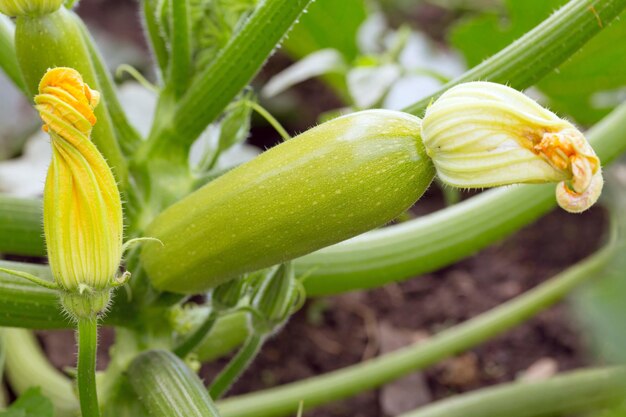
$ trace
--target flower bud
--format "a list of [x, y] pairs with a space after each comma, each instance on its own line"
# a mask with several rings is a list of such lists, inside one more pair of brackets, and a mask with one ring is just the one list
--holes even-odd
[[[44, 190], [44, 228], [50, 266], [55, 280], [60, 287], [72, 295], [96, 294], [106, 292], [114, 285], [113, 281], [118, 270], [122, 254], [123, 217], [120, 195], [114, 178], [105, 160], [90, 139], [91, 130], [96, 121], [93, 110], [98, 103], [99, 94], [84, 83], [80, 74], [72, 68], [53, 68], [45, 74], [39, 86], [39, 94], [35, 98], [35, 106], [44, 122], [43, 130], [50, 134], [53, 152]], [[100, 306], [102, 302], [86, 303], [70, 300], [72, 305]]]
[[422, 126], [422, 136], [428, 155], [432, 158], [438, 174], [442, 181], [455, 187], [468, 188], [482, 188], [517, 183], [532, 183], [559, 182], [556, 193], [557, 201], [561, 207], [570, 212], [581, 212], [590, 207], [599, 197], [603, 184], [599, 159], [580, 131], [570, 123], [544, 108], [520, 92], [502, 85], [486, 82], [471, 82], [458, 85], [447, 91], [427, 109]]
[[54, 12], [62, 6], [64, 0], [0, 0], [0, 13], [13, 17], [22, 16], [35, 16], [49, 14]]
[[284, 324], [289, 317], [297, 308], [301, 294], [297, 290], [298, 283], [295, 277], [292, 264], [290, 262], [282, 264], [277, 268], [270, 269], [266, 276], [258, 281], [252, 297], [251, 304], [260, 314], [262, 318], [256, 316], [252, 316], [252, 326], [255, 331], [263, 334], [270, 333]]
[[221, 310], [227, 310], [235, 307], [245, 295], [248, 290], [249, 281], [247, 277], [242, 277], [231, 280], [219, 285], [210, 292], [211, 302], [214, 309]]

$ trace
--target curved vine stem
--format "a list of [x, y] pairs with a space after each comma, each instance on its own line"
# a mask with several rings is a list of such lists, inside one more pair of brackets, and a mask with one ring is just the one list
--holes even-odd
[[402, 415], [398, 417], [533, 417], [537, 416], [575, 414], [601, 409], [605, 406], [619, 404], [623, 399], [623, 394], [626, 387], [626, 366], [612, 367], [582, 370], [563, 374], [544, 381], [534, 382], [516, 382], [483, 389], [446, 399]]
[[268, 111], [263, 107], [254, 101], [250, 100], [246, 100], [245, 104], [251, 107], [253, 110], [267, 121], [281, 137], [284, 142], [292, 138], [285, 129], [275, 117]]
[[265, 337], [259, 334], [253, 333], [248, 338], [242, 347], [231, 361], [227, 365], [223, 371], [217, 376], [209, 388], [209, 393], [212, 399], [217, 400], [228, 391], [237, 379], [242, 375], [252, 362], [257, 355], [264, 342]]
[[213, 309], [208, 313], [206, 318], [194, 332], [172, 351], [178, 356], [183, 359], [197, 348], [202, 342], [213, 328], [219, 314]]

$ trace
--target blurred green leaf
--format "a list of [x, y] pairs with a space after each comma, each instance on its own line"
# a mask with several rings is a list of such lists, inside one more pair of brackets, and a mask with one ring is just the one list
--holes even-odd
[[[366, 0], [317, 0], [312, 3], [285, 39], [283, 43], [283, 50], [293, 59], [298, 60], [316, 51], [323, 49], [333, 49], [339, 51], [347, 63], [354, 60], [359, 53], [357, 41], [357, 33], [361, 25], [367, 17]], [[322, 77], [346, 103], [350, 102], [344, 77], [340, 74], [328, 73]]]
[[[602, 118], [626, 97], [626, 41], [626, 14], [622, 14], [611, 27], [603, 31], [556, 71], [537, 85], [548, 98], [548, 103], [554, 111], [568, 114], [583, 124], [592, 124]], [[463, 53], [469, 66], [475, 65], [521, 36], [527, 31], [538, 24], [557, 8], [566, 3], [566, 0], [506, 0], [508, 15], [504, 18], [494, 13], [486, 13], [457, 25], [450, 34], [450, 42]], [[595, 11], [590, 4], [589, 14], [594, 17]]]
[[199, 72], [208, 65], [241, 27], [244, 20], [254, 9], [257, 4], [257, 0], [190, 0], [190, 7], [191, 31], [192, 35], [194, 62]]
[[358, 29], [367, 16], [367, 11], [364, 0], [317, 0], [310, 5], [306, 13], [301, 16], [300, 20], [286, 38], [283, 45], [288, 54], [298, 59], [320, 49], [330, 48], [338, 50], [348, 60], [355, 59], [359, 51], [356, 39]]
[[54, 413], [52, 402], [41, 394], [40, 388], [31, 388], [23, 394], [6, 410], [0, 413], [0, 417], [53, 417]]

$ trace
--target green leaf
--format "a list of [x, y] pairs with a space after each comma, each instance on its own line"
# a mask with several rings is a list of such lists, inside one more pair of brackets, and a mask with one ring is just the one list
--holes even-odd
[[[347, 62], [354, 60], [359, 55], [359, 48], [357, 42], [357, 31], [367, 17], [366, 0], [318, 0], [310, 4], [306, 14], [302, 15], [299, 22], [292, 30], [284, 41], [283, 48], [287, 54], [296, 60], [300, 60], [306, 56], [323, 49], [333, 49], [338, 51]], [[349, 99], [343, 75], [330, 73], [323, 76], [324, 80], [341, 96], [349, 103]]]
[[311, 4], [306, 14], [301, 17], [299, 23], [290, 33], [284, 44], [285, 50], [293, 57], [298, 59], [318, 50], [328, 48], [337, 49], [348, 60], [355, 59], [359, 51], [356, 39], [358, 29], [367, 16], [367, 11], [364, 0], [318, 0]]
[[41, 391], [39, 387], [29, 389], [23, 394], [6, 410], [0, 413], [0, 417], [54, 417], [54, 412], [52, 402], [47, 398], [41, 394]]
[[196, 69], [200, 70], [208, 65], [227, 44], [234, 34], [241, 28], [241, 24], [257, 6], [257, 0], [190, 0], [190, 7], [191, 27], [193, 43], [194, 62]]
[[[626, 44], [622, 41], [626, 36], [626, 15], [622, 14], [621, 18], [593, 39], [568, 61], [539, 83], [538, 87], [548, 97], [548, 101], [553, 110], [571, 115], [580, 123], [591, 124], [599, 120], [624, 99], [626, 80]], [[487, 13], [460, 24], [451, 32], [450, 39], [452, 44], [462, 52], [470, 66], [476, 65], [522, 35], [547, 17], [557, 8], [567, 2], [563, 0], [507, 0], [506, 4], [508, 9], [507, 18], [504, 22], [496, 13]], [[596, 14], [593, 4], [589, 4], [588, 12], [596, 18], [599, 26], [603, 28], [604, 24]]]

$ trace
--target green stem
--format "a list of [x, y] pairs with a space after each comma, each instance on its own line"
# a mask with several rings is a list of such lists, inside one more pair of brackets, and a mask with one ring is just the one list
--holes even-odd
[[[555, 207], [554, 185], [523, 185], [492, 190], [427, 216], [371, 232], [295, 260], [294, 264], [298, 275], [310, 274], [304, 283], [309, 297], [337, 293], [358, 289], [376, 287], [436, 270], [472, 254], [528, 224]], [[602, 161], [603, 165], [607, 165], [626, 150], [626, 103], [621, 105], [587, 132], [587, 137]]]
[[248, 338], [242, 347], [221, 373], [215, 379], [209, 388], [210, 397], [216, 400], [223, 396], [250, 365], [258, 353], [264, 342], [265, 337], [259, 334], [253, 333]]
[[173, 146], [187, 150], [204, 129], [221, 114], [224, 109], [245, 86], [249, 84], [268, 57], [308, 5], [311, 0], [267, 0], [261, 2], [240, 31], [232, 38], [224, 49], [218, 56], [194, 81], [176, 108], [172, 120], [158, 120], [145, 147], [136, 159], [141, 160], [148, 158], [154, 152], [168, 154]]
[[250, 106], [251, 108], [261, 116], [280, 134], [281, 138], [285, 141], [291, 139], [291, 137], [281, 124], [267, 110], [257, 103], [251, 100], [246, 100], [246, 105]]
[[56, 282], [40, 278], [37, 276], [24, 271], [18, 270], [14, 270], [7, 268], [0, 268], [0, 272], [11, 275], [27, 280], [36, 285], [52, 290], [59, 290], [60, 288]]
[[77, 373], [77, 383], [82, 417], [100, 417], [100, 412], [96, 387], [96, 383], [95, 374], [96, 370], [97, 338], [97, 317], [80, 317], [78, 320], [78, 329], [77, 338], [78, 350]]
[[522, 295], [466, 322], [441, 332], [426, 342], [418, 343], [368, 361], [320, 376], [255, 393], [227, 399], [218, 405], [224, 417], [241, 417], [254, 415], [256, 417], [274, 417], [287, 415], [296, 411], [300, 400], [304, 401], [305, 407], [309, 408], [352, 396], [360, 392], [375, 388], [415, 371], [434, 364], [443, 359], [465, 351], [519, 324], [555, 303], [586, 279], [591, 278], [595, 272], [602, 268], [615, 252], [615, 245], [611, 244], [587, 259]]
[[149, 43], [156, 59], [162, 77], [167, 71], [169, 56], [165, 42], [161, 35], [161, 31], [156, 17], [155, 0], [142, 0], [142, 10], [143, 24], [148, 36]]
[[17, 60], [14, 44], [14, 26], [10, 19], [4, 15], [0, 15], [0, 67], [13, 83], [23, 92], [27, 94], [26, 88]]
[[175, 97], [181, 97], [186, 91], [191, 75], [191, 46], [190, 35], [189, 12], [189, 0], [177, 0], [172, 2], [171, 6], [172, 14], [172, 30], [173, 32], [171, 50], [172, 49], [170, 65], [170, 71], [168, 79], [168, 87], [173, 90]]
[[130, 65], [126, 64], [120, 64], [116, 70], [116, 77], [119, 78], [125, 73], [129, 75], [137, 82], [147, 90], [148, 90], [155, 94], [159, 94], [160, 90], [157, 86], [153, 84], [149, 81], [136, 69]]
[[420, 116], [431, 101], [453, 86], [463, 82], [478, 80], [489, 81], [505, 84], [517, 89], [524, 89], [531, 86], [564, 62], [599, 32], [613, 21], [626, 7], [626, 0], [572, 0], [531, 31], [495, 55], [445, 85], [437, 92], [404, 109], [404, 111]]
[[582, 370], [563, 374], [544, 381], [534, 382], [516, 382], [483, 389], [450, 398], [402, 415], [400, 417], [526, 417], [568, 415], [600, 410], [608, 405], [616, 405], [623, 400], [626, 387], [626, 366]]
[[176, 355], [183, 359], [197, 348], [203, 341], [214, 327], [218, 314], [213, 308], [208, 313], [205, 319], [195, 331], [173, 350]]

